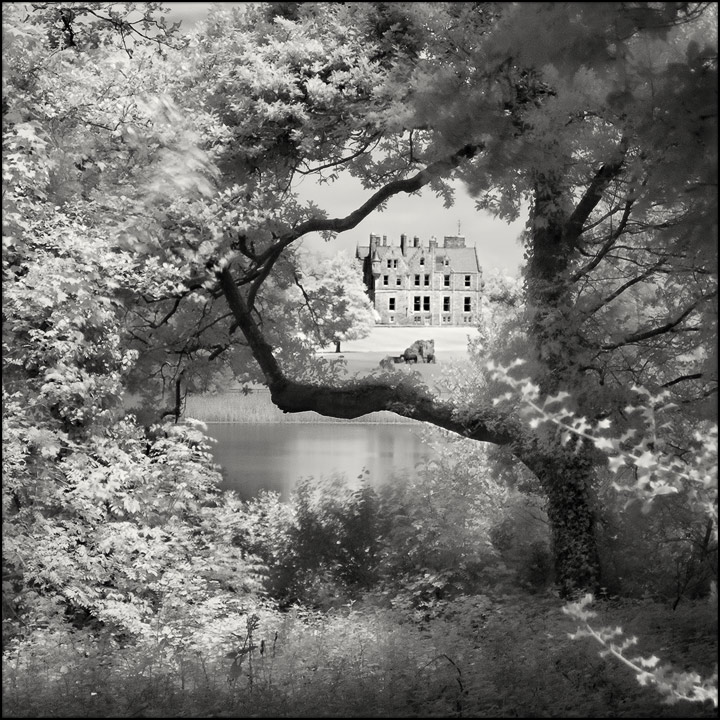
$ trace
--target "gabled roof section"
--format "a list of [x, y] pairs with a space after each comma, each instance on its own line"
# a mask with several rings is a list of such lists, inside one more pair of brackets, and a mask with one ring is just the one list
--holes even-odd
[[443, 248], [436, 251], [436, 258], [441, 257], [449, 259], [449, 265], [444, 265], [444, 260], [442, 266], [436, 264], [434, 270], [438, 272], [442, 271], [461, 274], [471, 274], [480, 272], [479, 264], [476, 252], [474, 248]]
[[[388, 258], [402, 258], [407, 267], [407, 272], [413, 274], [421, 274], [435, 272], [466, 274], [480, 273], [480, 268], [475, 248], [436, 248], [435, 253], [435, 262], [432, 261], [432, 253], [427, 247], [421, 248], [408, 248], [404, 257], [399, 246], [379, 246], [375, 248], [371, 259], [383, 261]], [[370, 251], [370, 245], [358, 245], [356, 251], [356, 258], [365, 259]], [[420, 265], [420, 257], [425, 257], [425, 265]], [[444, 262], [446, 257], [450, 263], [446, 266]]]
[[[399, 247], [391, 246], [384, 246], [380, 245], [375, 247], [375, 252], [380, 259], [384, 259], [386, 256], [401, 257], [401, 252]], [[359, 259], [364, 259], [370, 251], [370, 245], [358, 245], [356, 251], [356, 257]]]

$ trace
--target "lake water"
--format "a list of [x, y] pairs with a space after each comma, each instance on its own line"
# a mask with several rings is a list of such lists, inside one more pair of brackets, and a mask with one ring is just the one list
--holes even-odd
[[217, 440], [213, 448], [214, 460], [223, 467], [224, 480], [221, 489], [235, 490], [242, 499], [248, 499], [264, 489], [278, 492], [286, 500], [298, 479], [310, 476], [317, 478], [339, 472], [352, 481], [368, 469], [367, 481], [375, 486], [389, 480], [394, 472], [413, 469], [432, 453], [432, 449], [420, 438], [420, 426], [402, 424], [306, 423], [238, 424], [230, 423], [207, 423], [208, 434]]

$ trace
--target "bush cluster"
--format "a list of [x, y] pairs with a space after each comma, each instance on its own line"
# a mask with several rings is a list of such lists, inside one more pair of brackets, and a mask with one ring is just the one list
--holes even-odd
[[[277, 495], [265, 492], [245, 506], [251, 522], [244, 523], [235, 542], [267, 563], [266, 591], [283, 608], [297, 603], [323, 610], [372, 596], [383, 605], [428, 612], [457, 596], [486, 593], [489, 589], [521, 588], [533, 594], [551, 589], [554, 577], [551, 534], [542, 496], [528, 486], [504, 487], [486, 482], [488, 471], [470, 463], [448, 464], [447, 459], [419, 465], [414, 474], [398, 474], [389, 484], [373, 489], [365, 475], [350, 481], [340, 475], [301, 479], [287, 504], [281, 503]], [[707, 596], [717, 577], [717, 547], [706, 521], [680, 497], [662, 497], [649, 510], [606, 492], [603, 498], [598, 533], [606, 596], [651, 597], [674, 604]]]
[[521, 586], [537, 592], [552, 583], [552, 568], [547, 521], [539, 497], [507, 490], [491, 480], [485, 467], [443, 456], [418, 467], [414, 474], [396, 475], [392, 482], [374, 489], [363, 475], [351, 482], [339, 474], [318, 480], [302, 478], [284, 509], [277, 495], [266, 492], [246, 504], [251, 521], [243, 524], [235, 542], [264, 561], [268, 569], [264, 588], [284, 608], [297, 603], [324, 610], [371, 597], [381, 605], [431, 613], [433, 608], [457, 597], [485, 592], [491, 587]]

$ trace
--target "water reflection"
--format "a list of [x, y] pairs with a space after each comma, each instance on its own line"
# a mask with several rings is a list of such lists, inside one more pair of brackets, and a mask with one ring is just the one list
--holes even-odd
[[411, 470], [432, 453], [432, 449], [421, 440], [418, 426], [395, 424], [309, 424], [294, 423], [248, 424], [208, 423], [208, 434], [218, 440], [213, 449], [215, 461], [223, 467], [224, 480], [221, 488], [235, 490], [241, 498], [247, 499], [256, 495], [262, 489], [279, 492], [285, 500], [299, 478], [310, 476], [318, 477], [340, 472], [352, 480], [368, 470], [367, 481], [376, 486], [389, 479], [393, 473], [407, 468]]

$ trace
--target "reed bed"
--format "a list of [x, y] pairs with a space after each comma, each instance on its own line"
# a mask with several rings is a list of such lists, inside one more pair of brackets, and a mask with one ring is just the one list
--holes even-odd
[[353, 420], [324, 417], [314, 412], [284, 413], [271, 402], [269, 390], [254, 390], [247, 394], [240, 391], [231, 391], [220, 394], [208, 394], [187, 396], [184, 415], [204, 422], [256, 424], [265, 423], [300, 423], [323, 424], [334, 423], [405, 424], [412, 424], [417, 421], [401, 417], [388, 411], [375, 412]]

